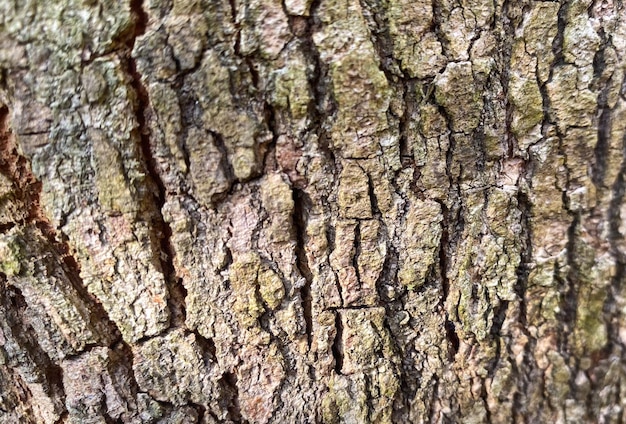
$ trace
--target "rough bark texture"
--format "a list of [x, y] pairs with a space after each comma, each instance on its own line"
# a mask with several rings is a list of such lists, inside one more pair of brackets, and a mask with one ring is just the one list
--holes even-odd
[[621, 0], [507, 1], [503, 0], [1, 0], [0, 11], [0, 423], [215, 423], [626, 422], [626, 203], [624, 199], [626, 128], [626, 9]]

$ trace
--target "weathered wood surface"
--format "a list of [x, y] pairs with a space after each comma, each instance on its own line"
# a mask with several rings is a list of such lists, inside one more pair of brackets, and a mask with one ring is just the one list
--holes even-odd
[[0, 5], [0, 381], [0, 423], [397, 423], [626, 422], [626, 264], [624, 183], [626, 134], [626, 9], [621, 0], [504, 1], [500, 0], [99, 0], [1, 0]]

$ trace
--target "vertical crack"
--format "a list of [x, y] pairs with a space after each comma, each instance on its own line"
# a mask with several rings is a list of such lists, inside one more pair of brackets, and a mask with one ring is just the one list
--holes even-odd
[[[604, 187], [604, 181], [606, 170], [606, 162], [609, 152], [609, 140], [612, 128], [611, 110], [608, 104], [608, 94], [611, 78], [609, 78], [599, 92], [597, 99], [598, 116], [597, 131], [597, 141], [594, 150], [594, 162], [592, 165], [592, 180], [595, 186], [599, 188]], [[609, 41], [602, 28], [599, 33], [602, 39], [602, 45], [594, 56], [593, 64], [594, 76], [593, 78], [594, 82], [601, 82], [602, 77], [606, 67], [605, 56], [605, 51]]]
[[442, 223], [442, 231], [439, 249], [439, 263], [442, 285], [442, 294], [440, 303], [445, 311], [445, 320], [444, 325], [449, 347], [448, 354], [449, 361], [453, 362], [455, 356], [459, 349], [460, 341], [455, 329], [455, 325], [450, 319], [445, 304], [447, 300], [450, 288], [450, 282], [447, 275], [448, 265], [449, 267], [448, 250], [450, 247], [450, 240], [449, 227], [451, 223], [450, 216], [450, 212], [443, 202], [438, 202], [441, 206], [443, 218]]
[[598, 107], [599, 113], [597, 135], [597, 142], [594, 148], [594, 155], [595, 159], [592, 168], [592, 180], [596, 187], [601, 187], [603, 186], [606, 168], [606, 163], [609, 153], [609, 140], [611, 133], [612, 126], [611, 117], [611, 110], [607, 104], [607, 89], [605, 89], [598, 95]]
[[563, 295], [563, 310], [562, 314], [565, 328], [567, 330], [563, 336], [561, 349], [566, 352], [567, 340], [567, 335], [575, 326], [577, 311], [579, 279], [579, 268], [577, 258], [577, 239], [581, 218], [580, 213], [573, 214], [573, 219], [568, 229], [567, 234], [568, 241], [566, 246], [567, 252], [567, 262], [569, 269], [566, 275], [564, 282], [567, 286]]
[[511, 130], [513, 118], [513, 108], [509, 98], [509, 87], [511, 76], [510, 77], [511, 66], [512, 46], [515, 39], [515, 33], [518, 23], [513, 21], [509, 14], [510, 0], [505, 0], [502, 6], [502, 18], [505, 35], [504, 40], [500, 49], [500, 54], [501, 66], [499, 74], [501, 87], [502, 87], [505, 106], [505, 133], [506, 153], [508, 157], [513, 156], [515, 144], [515, 137]]
[[231, 372], [224, 372], [218, 382], [222, 390], [220, 401], [220, 405], [228, 411], [229, 419], [237, 423], [242, 422], [242, 418], [239, 401], [239, 392], [237, 384], [238, 380], [236, 374]]
[[200, 423], [205, 422], [204, 419], [206, 413], [207, 415], [207, 411], [206, 409], [203, 405], [191, 402], [190, 401], [190, 406], [195, 410], [198, 415], [197, 420], [196, 422]]
[[174, 87], [177, 93], [178, 104], [181, 111], [181, 124], [180, 147], [183, 157], [187, 174], [191, 173], [191, 164], [189, 154], [189, 149], [187, 143], [188, 134], [190, 129], [194, 126], [200, 128], [201, 126], [201, 120], [199, 107], [197, 97], [188, 90], [184, 89], [185, 82], [184, 79], [185, 75], [180, 75], [179, 73]]
[[313, 277], [311, 272], [306, 254], [306, 246], [307, 238], [306, 234], [307, 212], [310, 208], [310, 200], [306, 194], [301, 190], [293, 187], [294, 213], [294, 224], [296, 232], [296, 240], [297, 244], [295, 250], [297, 261], [296, 265], [305, 282], [301, 289], [302, 302], [308, 345], [310, 348], [312, 341], [313, 324], [312, 311], [312, 297], [311, 288]]
[[270, 132], [272, 137], [270, 141], [267, 145], [262, 144], [259, 154], [261, 158], [262, 167], [262, 171], [267, 172], [278, 167], [275, 155], [276, 144], [279, 136], [279, 133], [276, 114], [274, 109], [269, 102], [265, 101], [264, 104], [264, 119], [268, 129]]
[[433, 21], [432, 23], [434, 32], [438, 40], [441, 44], [443, 54], [448, 58], [450, 57], [449, 51], [450, 49], [450, 42], [443, 31], [442, 24], [445, 18], [443, 15], [444, 8], [444, 4], [442, 0], [432, 0], [431, 6], [433, 11]]
[[185, 321], [185, 303], [186, 291], [182, 284], [182, 280], [177, 278], [173, 262], [174, 251], [170, 241], [172, 234], [171, 228], [162, 216], [162, 209], [166, 201], [167, 193], [165, 186], [159, 174], [157, 162], [152, 153], [149, 127], [146, 121], [146, 115], [150, 106], [150, 101], [148, 92], [137, 69], [136, 62], [132, 55], [132, 50], [137, 39], [145, 33], [148, 21], [148, 17], [143, 8], [143, 0], [131, 0], [131, 11], [136, 15], [135, 32], [128, 44], [129, 52], [127, 61], [128, 73], [131, 78], [131, 85], [136, 95], [135, 113], [138, 124], [138, 136], [147, 174], [157, 188], [153, 194], [156, 212], [152, 223], [153, 235], [158, 243], [159, 257], [161, 268], [168, 290], [169, 295], [168, 304], [171, 316], [171, 325], [176, 326], [183, 326]]
[[554, 68], [561, 65], [565, 63], [565, 60], [563, 52], [563, 48], [565, 28], [567, 23], [566, 21], [566, 17], [570, 6], [570, 2], [566, 1], [562, 1], [557, 16], [558, 16], [557, 25], [557, 34], [554, 39], [552, 45], [552, 49], [554, 56], [554, 61], [551, 67], [550, 72], [550, 80], [552, 75]]
[[63, 411], [59, 418], [55, 423], [56, 424], [64, 424], [68, 422], [69, 414], [70, 413], [66, 410], [64, 411]]
[[[378, 200], [375, 193], [375, 183], [372, 179], [371, 175], [366, 173], [367, 177], [368, 187], [368, 194], [370, 202], [370, 207], [374, 216], [382, 216], [378, 205]], [[384, 220], [382, 223], [384, 226]], [[365, 170], [362, 171], [366, 172]]]
[[[136, 18], [135, 23], [134, 34], [131, 40], [131, 43], [134, 44], [136, 38], [139, 36], [144, 34], [146, 30], [148, 22], [148, 16], [143, 7], [143, 0], [130, 0], [130, 8]], [[132, 50], [132, 44], [131, 46]]]
[[[317, 136], [319, 148], [325, 155], [327, 160], [332, 166], [335, 172], [338, 163], [333, 152], [328, 145], [329, 135], [326, 120], [334, 116], [337, 110], [337, 105], [334, 99], [331, 84], [328, 75], [328, 65], [324, 64], [321, 59], [313, 38], [313, 34], [321, 24], [316, 12], [322, 0], [313, 0], [310, 7], [310, 15], [306, 20], [306, 26], [300, 38], [302, 50], [308, 65], [307, 77], [313, 101], [309, 105], [308, 115], [310, 120], [308, 130]], [[332, 171], [331, 175], [334, 180], [336, 173]]]
[[532, 261], [532, 241], [533, 237], [531, 228], [532, 210], [532, 203], [526, 193], [518, 192], [517, 198], [518, 204], [518, 208], [521, 213], [521, 228], [520, 241], [521, 245], [520, 262], [516, 271], [517, 277], [517, 281], [514, 289], [519, 299], [520, 314], [519, 318], [523, 328], [526, 328], [527, 319], [527, 315], [525, 298], [530, 270], [529, 266]]
[[216, 132], [209, 132], [213, 137], [214, 142], [216, 147], [220, 153], [220, 168], [225, 172], [225, 177], [229, 183], [229, 187], [222, 193], [214, 195], [214, 200], [218, 201], [226, 197], [231, 191], [234, 185], [234, 181], [236, 180], [234, 170], [232, 165], [229, 159], [228, 150], [225, 142], [221, 134]]
[[[626, 217], [621, 217], [621, 207], [624, 200], [626, 189], [626, 183], [625, 179], [626, 171], [626, 159], [621, 162], [620, 170], [611, 188], [612, 192], [612, 197], [610, 202], [608, 211], [609, 231], [609, 241], [611, 252], [616, 261], [616, 267], [615, 274], [611, 282], [611, 290], [613, 295], [611, 298], [616, 299], [622, 296], [624, 284], [626, 280], [626, 251], [624, 248], [624, 234], [621, 234], [620, 227]], [[626, 158], [626, 134], [622, 142], [622, 149], [623, 157]], [[614, 320], [606, 320], [609, 324]], [[614, 301], [609, 303], [615, 305]]]
[[343, 335], [343, 325], [341, 319], [341, 315], [338, 309], [335, 313], [335, 324], [336, 334], [333, 342], [332, 349], [333, 356], [335, 363], [335, 371], [338, 375], [342, 375], [343, 361], [343, 343], [342, 339]]
[[417, 95], [416, 85], [415, 81], [402, 80], [403, 96], [402, 98], [404, 107], [403, 115], [399, 119], [398, 126], [399, 136], [398, 145], [401, 162], [403, 168], [413, 166], [414, 172], [418, 171], [414, 165], [414, 159], [412, 153], [412, 146], [409, 145], [409, 134], [412, 128], [411, 124], [416, 115], [417, 103], [414, 99], [422, 100]]
[[363, 12], [363, 17], [369, 30], [371, 42], [378, 57], [380, 70], [384, 73], [386, 78], [390, 85], [399, 86], [397, 77], [401, 72], [399, 67], [393, 54], [393, 41], [389, 29], [388, 19], [385, 13], [385, 3], [371, 0], [360, 0], [361, 8]]
[[357, 221], [355, 226], [354, 233], [354, 238], [352, 254], [352, 265], [355, 271], [357, 282], [361, 287], [362, 283], [360, 274], [359, 265], [359, 258], [362, 252], [361, 240], [360, 221]]
[[[230, 8], [231, 19], [233, 24], [237, 25], [237, 17], [238, 13], [236, 7], [236, 0], [228, 0], [228, 4]], [[238, 32], [238, 37], [239, 35], [239, 30]], [[239, 44], [237, 41], [237, 45]]]

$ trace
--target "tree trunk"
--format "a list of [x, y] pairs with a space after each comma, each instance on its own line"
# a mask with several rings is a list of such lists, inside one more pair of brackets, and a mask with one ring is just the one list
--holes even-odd
[[626, 205], [624, 198], [626, 160], [626, 12], [622, 0], [283, 0], [54, 0], [0, 0], [0, 423], [459, 423], [626, 422]]

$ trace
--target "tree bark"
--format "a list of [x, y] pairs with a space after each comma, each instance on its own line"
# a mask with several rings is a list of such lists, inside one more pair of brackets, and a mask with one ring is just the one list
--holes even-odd
[[1, 1], [0, 8], [0, 423], [451, 423], [626, 422], [626, 205], [624, 197], [626, 162], [626, 13], [622, 0], [508, 1], [504, 0], [101, 0]]

